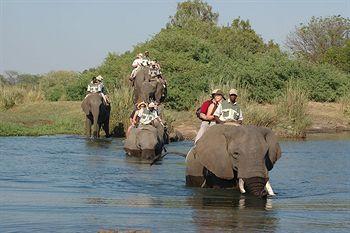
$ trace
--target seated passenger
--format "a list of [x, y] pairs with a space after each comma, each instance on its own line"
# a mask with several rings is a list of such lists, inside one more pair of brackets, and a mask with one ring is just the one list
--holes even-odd
[[160, 69], [160, 66], [155, 61], [151, 61], [150, 63], [150, 67], [149, 74], [151, 78], [151, 80], [156, 80], [156, 81], [161, 83], [165, 89], [167, 83], [166, 82], [165, 78], [164, 78]]
[[87, 90], [87, 94], [85, 98], [91, 93], [98, 93], [102, 91], [101, 87], [99, 83], [99, 82], [95, 76], [94, 76], [91, 81], [88, 85]]
[[199, 116], [198, 116], [202, 121], [200, 128], [197, 134], [195, 139], [195, 143], [199, 140], [204, 133], [211, 125], [215, 125], [214, 113], [217, 108], [218, 104], [222, 101], [223, 97], [223, 93], [220, 89], [217, 89], [213, 90], [211, 95], [212, 97], [211, 99], [206, 101], [202, 104], [200, 109]]
[[131, 74], [129, 79], [132, 81], [136, 76], [136, 73], [139, 68], [142, 64], [143, 60], [143, 55], [144, 54], [141, 53], [137, 54], [136, 59], [133, 61], [132, 66], [134, 68]]
[[156, 106], [152, 101], [148, 106], [148, 108], [144, 108], [139, 110], [137, 116], [137, 121], [141, 126], [144, 125], [148, 125], [152, 124], [153, 120], [157, 119], [158, 120], [161, 122], [161, 120], [159, 117], [158, 113], [155, 108]]
[[243, 115], [241, 110], [239, 106], [236, 101], [238, 94], [237, 90], [236, 89], [232, 89], [228, 92], [230, 97], [228, 101], [224, 100], [219, 105], [214, 113], [215, 120], [217, 124], [231, 123], [232, 124], [237, 125], [241, 125], [243, 120]]
[[96, 77], [96, 79], [98, 83], [99, 87], [98, 90], [99, 90], [98, 92], [100, 93], [104, 100], [104, 102], [107, 106], [110, 102], [110, 101], [107, 95], [107, 91], [103, 83], [103, 77], [100, 75]]
[[130, 122], [130, 124], [131, 124], [127, 130], [126, 137], [128, 137], [128, 135], [129, 135], [132, 128], [137, 127], [137, 119], [138, 113], [141, 109], [146, 108], [146, 104], [145, 102], [141, 102], [137, 104], [137, 107], [138, 108], [134, 109], [129, 118]]

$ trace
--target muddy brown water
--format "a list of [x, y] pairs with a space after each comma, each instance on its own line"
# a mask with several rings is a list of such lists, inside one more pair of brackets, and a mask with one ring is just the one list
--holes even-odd
[[[169, 155], [160, 163], [151, 167], [137, 160], [125, 157], [122, 139], [113, 139], [92, 141], [76, 136], [8, 137], [0, 137], [0, 232], [96, 232], [100, 229], [141, 229], [156, 232], [350, 232], [350, 154], [350, 134], [338, 134], [334, 136], [315, 135], [304, 141], [281, 141], [283, 156], [271, 173], [271, 183], [278, 197], [271, 199], [263, 200], [241, 195], [235, 190], [214, 190], [185, 187], [185, 163], [182, 157]], [[193, 143], [191, 141], [173, 143], [167, 146], [168, 150], [186, 153]]]

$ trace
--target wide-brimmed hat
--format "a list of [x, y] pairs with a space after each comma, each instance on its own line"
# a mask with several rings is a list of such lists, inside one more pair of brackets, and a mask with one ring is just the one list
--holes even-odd
[[142, 58], [144, 56], [142, 55], [144, 54], [140, 53], [136, 55], [136, 58]]
[[153, 107], [154, 108], [157, 106], [152, 102], [150, 103], [149, 103], [148, 107], [151, 108]]
[[141, 102], [137, 104], [137, 108], [140, 109], [141, 107], [141, 105], [145, 105], [146, 108], [147, 104], [145, 102]]
[[224, 97], [224, 94], [221, 89], [216, 89], [212, 91], [211, 95], [214, 95], [212, 96], [216, 95], [220, 95]]
[[98, 81], [102, 81], [103, 79], [104, 78], [100, 75], [99, 74], [96, 78]]
[[229, 95], [234, 95], [238, 96], [238, 93], [236, 89], [232, 89], [229, 91]]

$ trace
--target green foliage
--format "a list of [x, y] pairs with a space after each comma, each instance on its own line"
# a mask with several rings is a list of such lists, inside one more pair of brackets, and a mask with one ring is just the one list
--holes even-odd
[[58, 71], [54, 72], [51, 72], [45, 75], [41, 78], [39, 83], [41, 91], [42, 89], [43, 91], [46, 99], [50, 101], [66, 100], [67, 98], [67, 93], [68, 87], [74, 83], [75, 81], [76, 83], [77, 75], [75, 72], [67, 71]]
[[177, 7], [177, 11], [175, 15], [171, 17], [170, 16], [170, 21], [167, 26], [185, 27], [192, 23], [194, 22], [192, 21], [200, 21], [213, 24], [217, 23], [218, 18], [219, 14], [214, 12], [212, 12], [212, 7], [208, 4], [207, 3], [200, 0], [190, 0], [178, 3]]
[[344, 71], [350, 73], [350, 39], [348, 39], [343, 47], [338, 47], [334, 46], [328, 49], [325, 54], [323, 60], [323, 62], [331, 64]]

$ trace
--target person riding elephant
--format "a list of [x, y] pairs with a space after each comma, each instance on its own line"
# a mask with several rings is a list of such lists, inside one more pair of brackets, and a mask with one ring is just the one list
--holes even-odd
[[133, 100], [134, 104], [143, 101], [147, 103], [150, 103], [152, 98], [158, 104], [162, 102], [165, 97], [166, 89], [163, 84], [159, 81], [159, 77], [155, 76], [151, 77], [150, 72], [150, 67], [148, 66], [140, 66], [140, 67], [137, 71], [133, 80], [134, 97]]
[[101, 126], [104, 130], [107, 138], [108, 137], [110, 136], [109, 131], [109, 124], [110, 112], [111, 108], [109, 104], [108, 105], [104, 104], [104, 102], [103, 98], [100, 94], [99, 92], [92, 92], [86, 96], [82, 102], [81, 106], [86, 116], [86, 120], [85, 124], [86, 128], [86, 133], [88, 137], [91, 137], [91, 128], [93, 125], [93, 134], [92, 132], [93, 137], [99, 138], [100, 136], [100, 132]]
[[223, 100], [218, 106], [213, 115], [214, 115], [215, 121], [218, 124], [227, 124], [229, 123], [235, 125], [241, 125], [243, 120], [243, 114], [241, 109], [236, 100], [237, 99], [238, 93], [236, 89], [231, 89], [229, 92], [229, 100]]
[[166, 139], [167, 137], [165, 128], [161, 121], [157, 118], [152, 121], [152, 124], [140, 124], [139, 127], [131, 129], [129, 135], [125, 141], [124, 148], [127, 154], [127, 155], [142, 158], [140, 159], [152, 160], [161, 154], [164, 148], [164, 144], [166, 144]]
[[272, 169], [275, 163], [281, 156], [281, 150], [275, 134], [269, 129], [264, 127], [248, 126], [237, 126], [224, 124], [222, 125], [215, 125], [209, 128], [189, 152], [186, 158], [186, 183], [188, 186], [230, 188], [238, 186], [241, 193], [250, 193], [256, 196], [262, 197], [268, 195], [275, 195], [270, 185], [268, 172]]
[[142, 87], [142, 100], [149, 103], [152, 99], [156, 102], [157, 106], [158, 105], [162, 102], [165, 97], [166, 91], [166, 81], [157, 65], [153, 60], [150, 64], [149, 70], [149, 74], [145, 80]]

